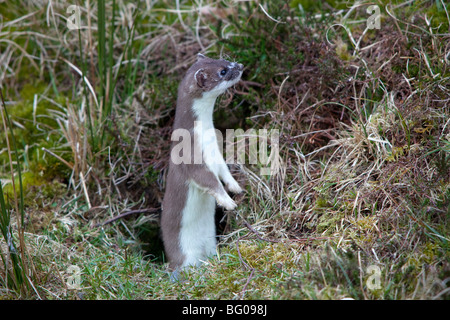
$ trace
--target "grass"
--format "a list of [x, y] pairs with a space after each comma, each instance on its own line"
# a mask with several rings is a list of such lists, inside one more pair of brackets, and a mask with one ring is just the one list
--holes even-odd
[[[0, 255], [3, 265], [4, 274], [3, 283], [6, 288], [12, 288], [12, 290], [26, 294], [29, 292], [31, 283], [28, 278], [29, 272], [28, 258], [24, 238], [24, 203], [22, 179], [20, 167], [17, 171], [19, 186], [16, 192], [12, 156], [13, 151], [17, 162], [18, 156], [17, 145], [13, 134], [11, 131], [11, 143], [9, 137], [6, 138], [7, 149], [9, 157], [10, 167], [11, 181], [13, 188], [15, 211], [17, 219], [18, 225], [17, 231], [19, 239], [14, 239], [11, 226], [11, 217], [12, 209], [10, 205], [6, 203], [1, 181], [0, 182], [0, 226], [2, 235], [5, 242], [6, 246], [0, 248]], [[1, 116], [5, 132], [8, 127], [11, 128], [11, 122], [5, 104], [2, 92], [0, 90], [1, 110]]]
[[[117, 0], [81, 2], [81, 30], [68, 30], [65, 2], [0, 3], [0, 86], [3, 96], [0, 137], [0, 254], [0, 299], [449, 299], [450, 131], [449, 6], [443, 1], [388, 1], [364, 2], [348, 7], [345, 1], [178, 1], [140, 2], [136, 4]], [[214, 116], [218, 129], [279, 129], [281, 170], [269, 177], [260, 175], [261, 164], [234, 167], [233, 172], [247, 193], [234, 199], [240, 204], [235, 212], [225, 214], [218, 209], [219, 256], [182, 276], [184, 281], [172, 282], [165, 263], [158, 225], [178, 83], [200, 50], [212, 57], [223, 56], [246, 65], [242, 82], [220, 99]], [[377, 4], [381, 12], [380, 29], [367, 29], [367, 6]]]

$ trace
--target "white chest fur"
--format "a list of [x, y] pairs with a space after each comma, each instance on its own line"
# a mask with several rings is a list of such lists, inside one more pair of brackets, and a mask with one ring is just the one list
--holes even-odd
[[220, 167], [225, 164], [222, 154], [219, 149], [219, 145], [217, 139], [216, 131], [214, 128], [212, 116], [214, 105], [216, 99], [205, 97], [204, 98], [196, 100], [193, 105], [193, 110], [197, 117], [197, 119], [194, 124], [194, 137], [197, 149], [194, 150], [194, 162], [198, 164], [202, 163], [206, 164], [207, 168], [218, 178], [220, 174]]

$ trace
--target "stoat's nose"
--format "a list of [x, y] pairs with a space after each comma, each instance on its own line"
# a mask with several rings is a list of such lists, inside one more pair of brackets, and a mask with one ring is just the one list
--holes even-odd
[[233, 68], [237, 68], [239, 71], [243, 71], [243, 66], [244, 68], [243, 64], [238, 63], [234, 62], [233, 61], [232, 66]]

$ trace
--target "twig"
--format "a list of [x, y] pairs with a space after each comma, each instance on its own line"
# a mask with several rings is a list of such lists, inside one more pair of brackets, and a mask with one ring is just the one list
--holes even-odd
[[288, 241], [293, 242], [305, 242], [317, 240], [327, 240], [332, 239], [337, 237], [308, 237], [306, 238], [302, 238], [288, 239]]
[[245, 267], [249, 269], [254, 269], [252, 268], [246, 263], [242, 257], [239, 247], [239, 244], [240, 240], [247, 237], [247, 235], [244, 236], [239, 238], [238, 238], [236, 242], [236, 246], [239, 258], [241, 262]]
[[243, 220], [244, 223], [247, 228], [256, 235], [259, 240], [275, 243], [281, 242], [279, 240], [275, 240], [267, 239], [262, 238], [256, 230], [245, 220]]
[[[240, 297], [242, 300], [248, 285], [253, 277], [253, 276], [255, 269], [256, 268], [251, 267], [246, 263], [242, 257], [239, 247], [239, 241], [244, 238], [246, 238], [248, 234], [244, 236], [237, 239], [236, 244], [237, 251], [241, 262], [244, 266], [245, 268], [250, 270], [251, 271], [249, 276], [247, 279], [246, 283], [243, 288], [241, 292]], [[251, 226], [244, 220], [245, 224], [246, 222], [247, 227]]]
[[144, 209], [134, 210], [128, 211], [121, 214], [101, 223], [96, 224], [94, 227], [104, 226], [105, 225], [113, 222], [117, 220], [133, 214], [148, 213], [152, 213], [156, 212], [161, 209], [159, 208], [147, 208], [149, 209]]
[[248, 285], [253, 277], [253, 275], [255, 270], [253, 267], [251, 270], [250, 276], [248, 278], [246, 283], [243, 288], [241, 292], [241, 297], [239, 298], [243, 299], [244, 295]]

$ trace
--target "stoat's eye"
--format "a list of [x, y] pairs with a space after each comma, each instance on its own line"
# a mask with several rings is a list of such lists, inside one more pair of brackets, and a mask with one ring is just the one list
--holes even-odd
[[226, 75], [227, 71], [227, 68], [225, 68], [220, 71], [220, 75], [222, 76]]

